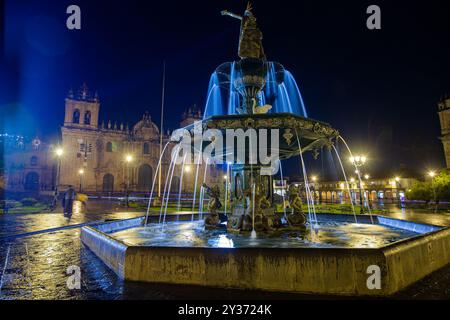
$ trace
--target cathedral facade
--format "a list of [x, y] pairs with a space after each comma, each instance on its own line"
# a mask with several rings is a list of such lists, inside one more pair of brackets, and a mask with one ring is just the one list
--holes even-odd
[[441, 135], [440, 139], [443, 145], [444, 152], [446, 165], [447, 168], [450, 168], [450, 95], [447, 95], [442, 98], [438, 104], [438, 112], [440, 123], [441, 131]]

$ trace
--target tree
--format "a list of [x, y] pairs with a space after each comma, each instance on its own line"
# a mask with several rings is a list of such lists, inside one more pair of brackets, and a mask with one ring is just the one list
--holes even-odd
[[420, 182], [416, 182], [412, 187], [406, 194], [407, 198], [411, 200], [422, 200], [427, 202], [427, 203], [433, 200], [437, 202], [442, 201], [450, 201], [450, 170], [446, 169], [443, 170], [430, 181]]
[[440, 172], [434, 179], [432, 183], [433, 184], [432, 186], [436, 195], [436, 200], [439, 201], [446, 201], [450, 200], [450, 170], [446, 169]]

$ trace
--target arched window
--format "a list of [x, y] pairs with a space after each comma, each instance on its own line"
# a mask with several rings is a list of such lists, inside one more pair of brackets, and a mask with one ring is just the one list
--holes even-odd
[[151, 188], [153, 180], [153, 172], [152, 167], [146, 164], [145, 164], [141, 166], [140, 167], [138, 171], [138, 189], [141, 191], [146, 191], [148, 192]]
[[150, 145], [148, 143], [144, 143], [143, 146], [143, 154], [146, 155], [150, 154]]
[[81, 123], [80, 122], [80, 111], [79, 109], [75, 109], [73, 112], [73, 114], [72, 123], [77, 124]]
[[90, 111], [86, 111], [84, 115], [84, 124], [86, 125], [90, 125], [91, 123], [91, 113]]
[[113, 146], [112, 142], [107, 142], [106, 147], [106, 152], [113, 152]]
[[32, 156], [30, 160], [30, 165], [33, 166], [37, 166], [38, 162], [38, 157], [36, 156]]
[[241, 199], [243, 196], [243, 184], [242, 177], [240, 173], [237, 173], [235, 177], [235, 196], [237, 199]]

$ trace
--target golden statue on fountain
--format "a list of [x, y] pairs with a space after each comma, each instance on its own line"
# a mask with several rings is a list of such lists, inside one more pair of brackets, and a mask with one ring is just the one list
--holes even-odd
[[263, 35], [259, 28], [257, 24], [256, 19], [252, 12], [252, 6], [250, 2], [249, 2], [246, 10], [243, 16], [238, 15], [233, 13], [226, 10], [222, 11], [222, 15], [227, 15], [237, 19], [241, 21], [241, 27], [239, 43], [239, 49], [238, 54], [241, 59], [252, 58], [266, 60], [266, 58], [263, 47], [262, 43]]

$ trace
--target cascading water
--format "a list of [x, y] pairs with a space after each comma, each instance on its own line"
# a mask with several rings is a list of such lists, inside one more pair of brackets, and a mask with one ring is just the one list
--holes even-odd
[[[354, 163], [353, 163], [357, 174], [360, 185], [361, 187], [363, 184], [360, 171], [356, 164]], [[347, 143], [343, 138], [344, 137], [340, 136], [337, 138], [339, 139], [343, 142], [347, 149], [351, 157], [353, 158], [353, 154]], [[366, 201], [367, 205], [367, 207], [371, 220], [372, 224], [374, 223], [371, 210], [369, 205], [368, 204], [368, 200], [364, 191], [364, 197]], [[361, 206], [364, 206], [364, 203], [360, 203]]]
[[[153, 179], [152, 186], [149, 198], [149, 200], [147, 208], [145, 223], [145, 226], [147, 226], [148, 222], [148, 218], [151, 206], [151, 204], [153, 197], [154, 189], [157, 177], [157, 175], [155, 175]], [[157, 166], [156, 172], [159, 172], [161, 166], [162, 160], [163, 157], [167, 148], [170, 143], [169, 141], [164, 147], [160, 156]]]
[[192, 212], [194, 212], [195, 208], [196, 199], [198, 183], [198, 177], [199, 173], [200, 165], [202, 158], [201, 159], [202, 153], [202, 149], [203, 143], [202, 141], [201, 148], [199, 151], [199, 156], [197, 160], [196, 172], [195, 177], [194, 189], [193, 194], [192, 208]]
[[230, 175], [230, 164], [227, 163], [227, 168], [225, 182], [225, 188], [224, 205], [224, 210], [225, 214], [227, 212], [228, 194], [229, 187]]
[[279, 161], [280, 177], [281, 177], [282, 187], [282, 197], [283, 205], [282, 205], [284, 217], [285, 220], [288, 221], [287, 218], [286, 204], [285, 201], [286, 201], [285, 197], [286, 189], [284, 185], [284, 177], [283, 172], [282, 165], [281, 161]]
[[332, 146], [335, 152], [339, 162], [343, 175], [345, 180], [346, 186], [349, 196], [351, 204], [353, 214], [355, 219], [355, 223], [358, 223], [356, 213], [354, 206], [350, 188], [345, 170], [339, 154], [337, 149], [334, 145]]
[[206, 161], [205, 168], [203, 178], [203, 182], [200, 188], [199, 207], [199, 211], [198, 209], [199, 215], [199, 220], [202, 220], [203, 218], [203, 213], [204, 199], [205, 189], [203, 186], [206, 182], [207, 175], [207, 171], [209, 164], [210, 159], [208, 157]]
[[185, 166], [187, 154], [186, 154], [183, 159], [183, 161], [180, 174], [180, 182], [178, 196], [177, 206], [177, 210], [181, 210], [181, 196], [183, 183], [183, 179], [185, 171]]
[[315, 229], [318, 226], [317, 221], [314, 202], [312, 199], [311, 191], [310, 191], [308, 178], [306, 170], [306, 168], [303, 157], [303, 149], [302, 151], [300, 140], [297, 129], [295, 129], [296, 136], [298, 144], [303, 174], [304, 178], [305, 187], [306, 199], [307, 197], [308, 212], [309, 220], [312, 226], [314, 225]]

